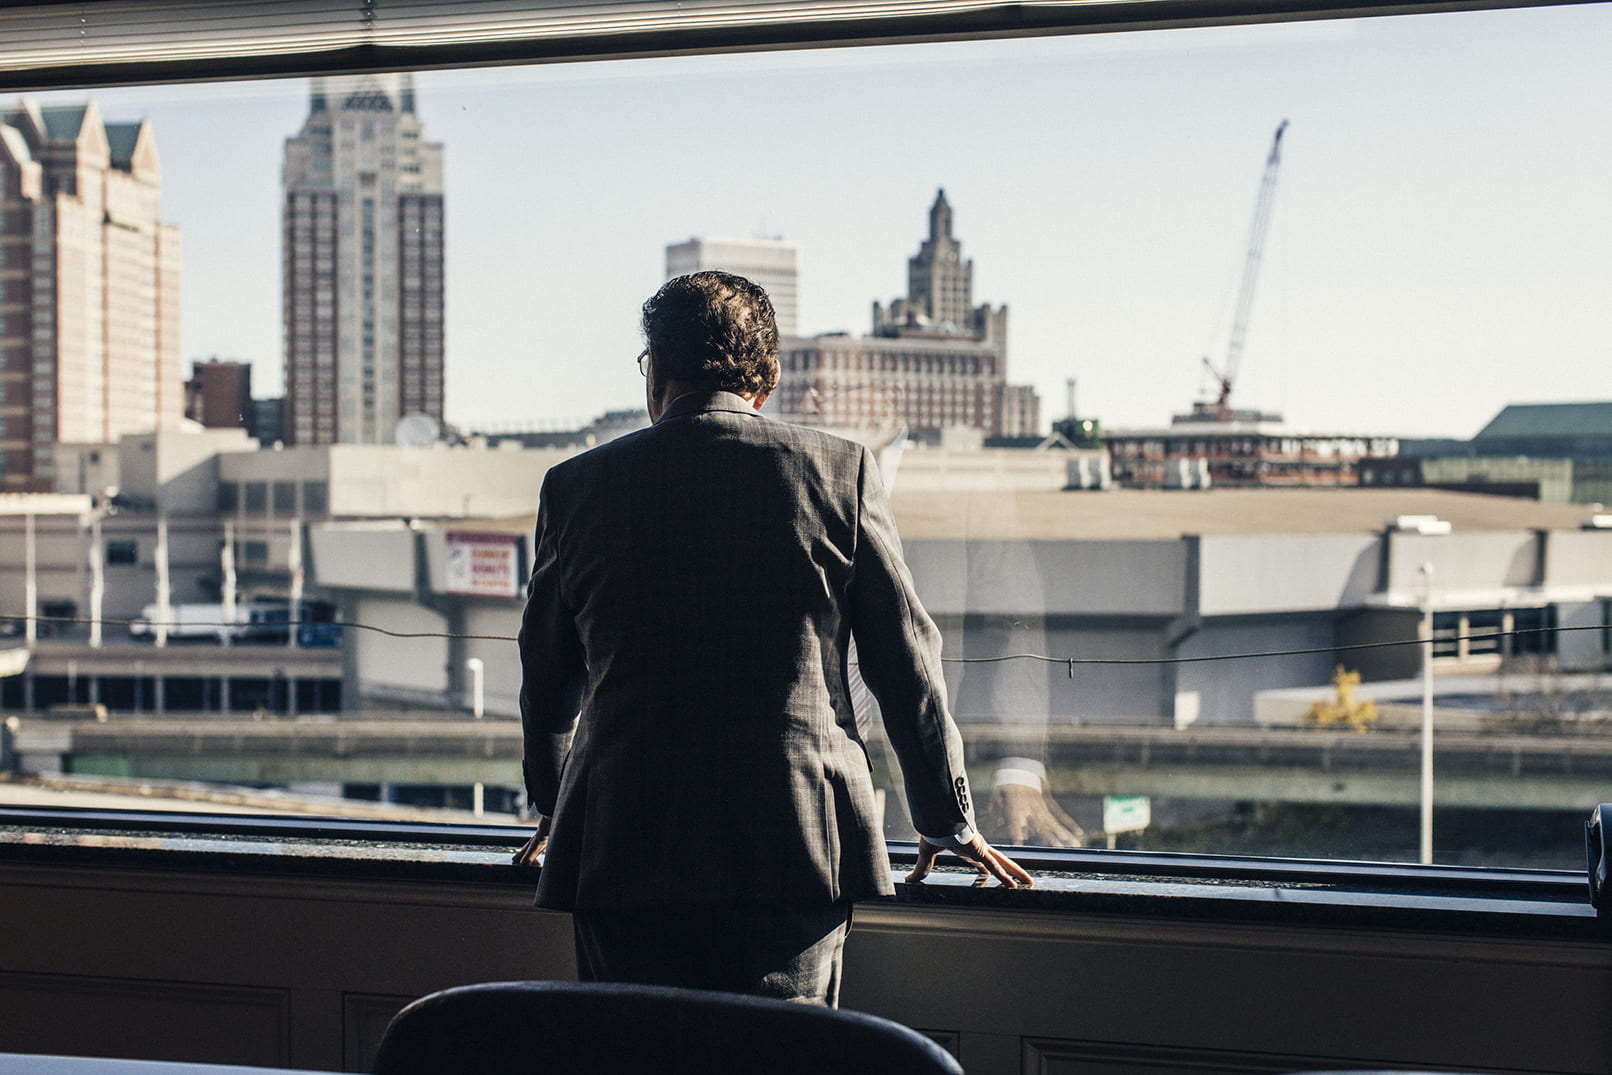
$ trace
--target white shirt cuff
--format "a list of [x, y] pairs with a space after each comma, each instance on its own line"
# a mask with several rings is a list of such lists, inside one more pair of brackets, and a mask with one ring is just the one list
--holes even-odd
[[925, 841], [942, 848], [954, 848], [966, 845], [972, 841], [977, 834], [971, 826], [965, 824], [960, 831], [952, 835], [942, 836], [933, 836], [920, 834]]

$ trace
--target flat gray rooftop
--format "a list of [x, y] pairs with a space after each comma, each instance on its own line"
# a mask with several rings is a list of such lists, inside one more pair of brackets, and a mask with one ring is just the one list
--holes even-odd
[[1381, 532], [1386, 521], [1401, 515], [1434, 515], [1450, 523], [1455, 533], [1541, 529], [1577, 529], [1592, 512], [1589, 505], [1545, 503], [1524, 499], [1424, 489], [1213, 489], [1206, 491], [1113, 490], [1104, 492], [1043, 491], [903, 492], [898, 488], [891, 496], [901, 534], [905, 540], [934, 540], [963, 537], [980, 539], [1097, 540], [1174, 539], [1184, 535], [1336, 534]]
[[[1105, 491], [903, 491], [898, 487], [891, 497], [901, 535], [906, 540], [980, 539], [1085, 540], [1175, 539], [1183, 535], [1340, 534], [1381, 532], [1387, 520], [1403, 515], [1434, 515], [1451, 523], [1455, 533], [1541, 529], [1576, 530], [1592, 512], [1591, 505], [1544, 503], [1532, 500], [1425, 489], [1214, 489], [1205, 491], [1117, 490]], [[450, 531], [531, 533], [536, 520], [531, 514], [496, 519], [446, 520], [425, 524]]]

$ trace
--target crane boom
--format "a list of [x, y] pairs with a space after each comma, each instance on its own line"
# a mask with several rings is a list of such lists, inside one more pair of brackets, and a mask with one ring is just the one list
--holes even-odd
[[1230, 338], [1224, 363], [1217, 369], [1206, 356], [1204, 362], [1219, 381], [1219, 392], [1215, 407], [1217, 419], [1226, 421], [1232, 417], [1231, 396], [1241, 358], [1254, 299], [1274, 198], [1283, 136], [1289, 122], [1284, 118], [1276, 129], [1265, 164], [1251, 225]]

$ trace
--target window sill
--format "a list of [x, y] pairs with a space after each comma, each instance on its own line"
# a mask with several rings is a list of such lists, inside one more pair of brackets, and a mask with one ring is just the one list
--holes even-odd
[[[1406, 930], [1514, 938], [1612, 939], [1612, 916], [1599, 916], [1589, 902], [1585, 878], [1572, 872], [1352, 863], [1090, 850], [1024, 850], [1015, 857], [1036, 876], [1036, 887], [1024, 891], [977, 884], [972, 870], [941, 866], [924, 883], [905, 883], [915, 850], [911, 844], [893, 844], [891, 864], [898, 894], [884, 905], [1051, 914]], [[413, 823], [50, 808], [0, 809], [0, 863], [364, 881], [445, 882], [531, 889], [537, 873], [508, 861], [526, 834], [517, 826]]]

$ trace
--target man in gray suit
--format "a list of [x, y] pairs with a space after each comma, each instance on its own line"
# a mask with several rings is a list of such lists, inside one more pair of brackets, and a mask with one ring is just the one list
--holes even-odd
[[1031, 884], [1030, 876], [976, 833], [961, 740], [946, 705], [939, 633], [917, 600], [873, 458], [855, 443], [757, 414], [778, 381], [778, 333], [765, 291], [740, 276], [704, 271], [668, 282], [643, 308], [644, 354], [640, 356], [651, 425], [553, 467], [544, 480], [538, 509], [535, 559], [520, 636], [526, 787], [539, 826], [515, 862], [542, 863], [536, 902], [573, 913], [580, 977], [745, 992], [835, 1004], [841, 954], [853, 900], [893, 894], [866, 749], [859, 734], [846, 682], [850, 638], [903, 772], [913, 824], [923, 838], [911, 880], [920, 880], [943, 851], [959, 855], [1011, 888]]

